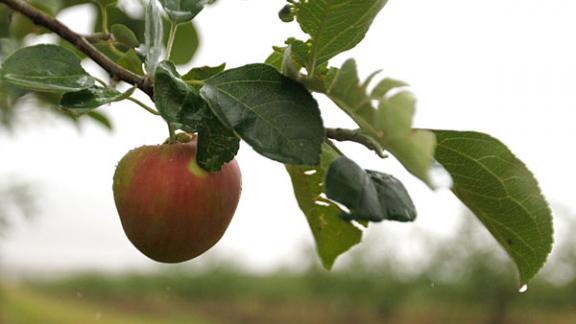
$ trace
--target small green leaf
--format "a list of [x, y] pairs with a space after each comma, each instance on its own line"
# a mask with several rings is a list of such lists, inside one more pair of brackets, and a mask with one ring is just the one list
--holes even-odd
[[197, 67], [193, 68], [182, 77], [183, 80], [188, 81], [204, 81], [215, 75], [224, 71], [227, 64], [224, 63], [215, 67], [207, 66]]
[[173, 22], [177, 23], [181, 23], [185, 22], [190, 21], [198, 14], [209, 1], [207, 0], [159, 0], [168, 16]]
[[[404, 87], [405, 83], [384, 81], [377, 85], [369, 96], [367, 88], [369, 81], [360, 83], [355, 62], [354, 60], [347, 60], [340, 69], [331, 69], [327, 77], [325, 93], [360, 126], [362, 133], [377, 141], [384, 148], [395, 156], [404, 166], [407, 170], [430, 186], [429, 171], [432, 164], [435, 145], [435, 137], [433, 133], [425, 130], [418, 130], [412, 129], [412, 120], [415, 113], [415, 100], [409, 92], [401, 91], [390, 97], [388, 95], [390, 91], [396, 87]], [[379, 101], [379, 106], [377, 110], [372, 105], [373, 100]]]
[[436, 130], [435, 132], [438, 142], [435, 157], [451, 175], [453, 180], [452, 192], [475, 214], [512, 258], [518, 267], [521, 284], [525, 284], [538, 272], [545, 262], [551, 250], [553, 239], [552, 216], [548, 205], [539, 188], [537, 181], [525, 165], [503, 144], [495, 138], [483, 133]]
[[273, 52], [269, 55], [265, 61], [265, 64], [267, 64], [273, 67], [278, 71], [281, 72], [282, 70], [282, 65], [284, 57], [284, 53], [285, 47], [280, 47], [274, 46], [273, 48]]
[[314, 237], [318, 254], [322, 262], [323, 266], [327, 269], [331, 269], [337, 257], [342, 254], [361, 241], [362, 231], [349, 222], [339, 217], [343, 211], [335, 203], [322, 197], [326, 172], [330, 164], [339, 157], [338, 153], [325, 143], [322, 147], [321, 164], [316, 167], [308, 167], [289, 165], [286, 166], [291, 178], [295, 195], [300, 208], [306, 216]]
[[85, 114], [85, 116], [86, 116], [95, 122], [108, 130], [112, 130], [113, 126], [109, 118], [105, 115], [99, 112], [95, 111], [90, 111]]
[[60, 46], [46, 44], [23, 48], [15, 52], [5, 60], [0, 71], [0, 79], [19, 87], [38, 91], [55, 92], [78, 91], [91, 87], [94, 83], [94, 79], [81, 67], [79, 58], [68, 50]]
[[201, 167], [208, 171], [218, 171], [223, 164], [233, 159], [239, 148], [239, 140], [232, 131], [225, 127], [210, 110], [207, 104], [199, 95], [196, 89], [186, 84], [177, 72], [175, 66], [170, 61], [163, 61], [157, 66], [154, 81], [154, 91], [157, 108], [164, 119], [176, 128], [192, 133], [199, 132], [197, 161]]
[[122, 93], [110, 88], [95, 87], [90, 88], [75, 92], [69, 92], [64, 94], [60, 101], [60, 106], [70, 110], [76, 113], [83, 113], [91, 110], [103, 105], [118, 101], [124, 100], [125, 98], [129, 97], [134, 90], [134, 88], [126, 93]]
[[200, 92], [201, 96], [207, 101], [211, 109], [228, 128], [232, 129], [245, 141], [261, 154], [271, 159], [290, 164], [305, 165], [317, 165], [320, 159], [321, 145], [325, 138], [325, 134], [322, 121], [317, 103], [309, 92], [298, 83], [282, 75], [271, 66], [264, 64], [253, 64], [226, 71], [207, 80]]
[[130, 47], [135, 48], [139, 46], [140, 42], [132, 30], [126, 26], [122, 24], [115, 24], [111, 26], [111, 32], [116, 40], [117, 41]]
[[125, 68], [130, 71], [135, 73], [139, 75], [143, 75], [144, 73], [142, 65], [142, 61], [134, 49], [129, 49], [124, 52], [115, 47], [112, 43], [108, 42], [101, 42], [94, 45], [101, 52], [119, 65]]
[[390, 175], [375, 171], [362, 169], [353, 161], [343, 156], [333, 161], [327, 173], [325, 184], [327, 197], [344, 205], [349, 209], [350, 213], [341, 214], [345, 219], [362, 220], [377, 222], [384, 220], [393, 220], [403, 222], [415, 221], [416, 215], [416, 209], [407, 191], [400, 181]]
[[363, 39], [374, 19], [387, 2], [387, 0], [320, 0], [316, 1], [299, 1], [294, 4], [297, 19], [303, 31], [310, 35], [312, 45], [306, 67], [312, 76], [316, 68], [340, 53], [353, 48]]

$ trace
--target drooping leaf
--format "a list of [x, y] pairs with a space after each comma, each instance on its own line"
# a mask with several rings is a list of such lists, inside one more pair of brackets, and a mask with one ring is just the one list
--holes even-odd
[[223, 164], [233, 159], [239, 148], [239, 140], [233, 132], [222, 124], [209, 108], [207, 104], [199, 95], [196, 89], [186, 84], [177, 72], [175, 66], [170, 61], [163, 61], [156, 68], [154, 83], [154, 91], [157, 108], [164, 119], [175, 127], [191, 133], [199, 132], [198, 144], [197, 161], [201, 167], [208, 171], [218, 171]]
[[402, 183], [391, 175], [371, 170], [363, 170], [353, 161], [343, 156], [332, 162], [327, 172], [325, 184], [327, 197], [346, 206], [351, 212], [341, 214], [345, 219], [362, 220], [377, 222], [384, 220], [392, 220], [404, 222], [414, 221], [416, 217], [416, 209], [408, 193]]
[[122, 93], [114, 89], [99, 87], [90, 88], [75, 92], [68, 92], [63, 95], [60, 101], [60, 106], [77, 113], [83, 113], [112, 102], [120, 101], [130, 96], [134, 89], [125, 93]]
[[263, 64], [253, 64], [226, 71], [207, 80], [200, 92], [201, 96], [207, 101], [211, 109], [226, 126], [231, 129], [258, 152], [267, 157], [284, 163], [302, 165], [317, 165], [320, 159], [321, 145], [325, 136], [323, 124], [317, 103], [308, 91], [298, 83], [282, 75], [269, 65]]
[[210, 110], [206, 104], [202, 109], [204, 116], [204, 122], [199, 132], [197, 160], [198, 164], [204, 169], [211, 172], [220, 170], [223, 164], [232, 160], [236, 155], [239, 149], [239, 139], [234, 133], [224, 126]]
[[289, 165], [286, 166], [291, 178], [295, 195], [300, 208], [303, 212], [307, 219], [315, 240], [317, 251], [323, 265], [327, 269], [331, 269], [337, 257], [342, 254], [361, 241], [362, 231], [349, 222], [339, 217], [343, 211], [333, 202], [322, 197], [326, 172], [331, 163], [340, 156], [338, 153], [328, 145], [324, 144], [322, 148], [321, 164], [316, 167], [308, 167]]
[[55, 92], [76, 91], [82, 90], [93, 86], [95, 80], [81, 67], [79, 58], [68, 50], [60, 46], [54, 45], [45, 44], [22, 48], [11, 55], [5, 60], [0, 71], [0, 79], [16, 86], [37, 91]]
[[85, 114], [85, 115], [93, 121], [100, 125], [106, 129], [108, 130], [112, 130], [113, 129], [113, 125], [109, 118], [105, 115], [102, 113], [95, 111], [90, 111]]
[[355, 47], [364, 37], [376, 16], [385, 5], [387, 0], [313, 0], [308, 1], [299, 1], [294, 4], [296, 17], [303, 31], [311, 36], [311, 45], [308, 62], [306, 66], [312, 76], [317, 66], [321, 65], [340, 53]]
[[537, 181], [525, 165], [503, 144], [495, 138], [483, 133], [436, 130], [435, 132], [438, 142], [435, 157], [451, 175], [453, 180], [452, 191], [480, 220], [515, 262], [519, 270], [521, 285], [529, 280], [538, 272], [545, 262], [551, 250], [553, 239], [552, 216], [548, 205], [539, 188]]
[[185, 22], [190, 21], [198, 14], [209, 1], [210, 0], [160, 0], [163, 7], [169, 18], [175, 23], [181, 23]]
[[[391, 153], [414, 175], [431, 186], [429, 171], [432, 164], [435, 145], [435, 134], [429, 131], [412, 129], [412, 121], [415, 111], [415, 100], [409, 92], [401, 91], [392, 96], [388, 97], [389, 91], [395, 88], [392, 84], [403, 88], [404, 83], [386, 81], [386, 83], [379, 83], [371, 94], [368, 94], [368, 82], [361, 83], [358, 76], [356, 65], [353, 60], [347, 60], [340, 69], [332, 69], [328, 75], [325, 93], [360, 126], [362, 132], [380, 143], [382, 147]], [[379, 100], [379, 106], [376, 110], [372, 104], [372, 100]]]

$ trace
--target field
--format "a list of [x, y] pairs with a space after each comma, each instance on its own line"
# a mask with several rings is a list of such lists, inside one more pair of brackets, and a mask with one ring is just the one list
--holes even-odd
[[375, 277], [357, 277], [349, 273], [324, 275], [314, 272], [299, 274], [278, 273], [265, 276], [256, 276], [239, 272], [208, 271], [203, 273], [184, 272], [106, 276], [98, 274], [84, 274], [57, 280], [31, 281], [19, 284], [5, 283], [1, 286], [0, 322], [9, 324], [32, 323], [60, 324], [77, 323], [282, 323], [576, 323], [576, 303], [567, 289], [554, 292], [544, 284], [538, 285], [525, 294], [487, 287], [485, 291], [476, 294], [465, 285], [432, 285], [424, 281], [403, 283]]

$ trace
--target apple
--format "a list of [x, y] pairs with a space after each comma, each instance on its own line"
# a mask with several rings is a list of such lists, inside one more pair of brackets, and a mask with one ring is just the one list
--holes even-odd
[[235, 212], [241, 192], [241, 174], [235, 159], [224, 165], [220, 171], [207, 172], [196, 163], [197, 139], [192, 137], [191, 142], [139, 147], [127, 153], [118, 163], [113, 180], [113, 190], [116, 207], [125, 233], [134, 246], [144, 254], [155, 261], [169, 263], [183, 262], [200, 255], [209, 249], [221, 239]]

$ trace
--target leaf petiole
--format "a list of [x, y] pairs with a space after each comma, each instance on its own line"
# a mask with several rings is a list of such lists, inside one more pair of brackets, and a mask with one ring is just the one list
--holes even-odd
[[170, 25], [170, 29], [169, 36], [167, 44], [166, 55], [166, 59], [169, 60], [173, 46], [175, 38], [176, 33], [179, 25], [177, 23], [171, 22]]
[[159, 116], [160, 114], [159, 112], [140, 101], [139, 100], [132, 97], [127, 97], [126, 99], [130, 101], [131, 101], [147, 111], [152, 114], [155, 115]]

